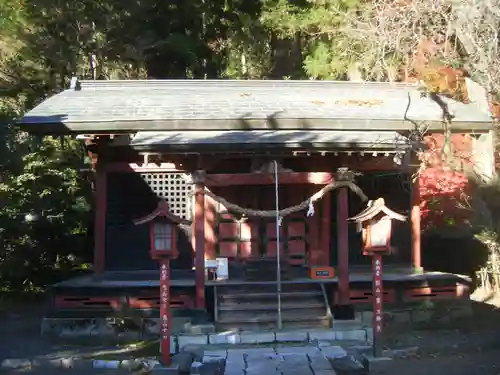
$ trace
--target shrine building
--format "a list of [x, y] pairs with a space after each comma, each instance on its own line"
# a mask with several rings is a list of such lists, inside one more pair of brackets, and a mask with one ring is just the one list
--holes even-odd
[[[93, 81], [72, 79], [71, 87], [49, 98], [27, 113], [18, 125], [31, 134], [56, 136], [71, 135], [84, 141], [93, 163], [95, 226], [93, 272], [53, 285], [46, 319], [124, 316], [135, 321], [157, 319], [160, 300], [158, 263], [150, 255], [151, 238], [148, 224], [137, 224], [161, 206], [170, 216], [175, 229], [177, 257], [170, 262], [170, 302], [175, 318], [213, 324], [216, 330], [252, 330], [277, 326], [276, 298], [278, 280], [280, 285], [282, 328], [335, 326], [337, 319], [352, 319], [358, 311], [369, 309], [372, 296], [370, 258], [362, 253], [362, 235], [350, 219], [366, 209], [368, 200], [382, 198], [390, 209], [408, 219], [392, 223], [391, 254], [384, 256], [384, 300], [388, 307], [428, 299], [467, 298], [468, 281], [461, 276], [423, 269], [421, 258], [421, 178], [415, 177], [420, 165], [417, 154], [426, 151], [425, 137], [450, 133], [466, 142], [475, 164], [483, 174], [493, 174], [493, 146], [492, 123], [484, 90], [470, 89], [471, 105], [442, 98], [453, 117], [448, 127], [444, 126], [442, 108], [414, 85], [404, 84], [320, 81], [184, 80]], [[276, 218], [276, 200], [281, 213]], [[276, 270], [278, 251], [280, 273]]]

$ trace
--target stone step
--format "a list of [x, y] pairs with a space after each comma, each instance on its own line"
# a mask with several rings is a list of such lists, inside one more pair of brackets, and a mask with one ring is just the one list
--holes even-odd
[[[277, 324], [276, 318], [274, 321], [258, 322], [248, 322], [226, 323], [217, 323], [216, 327], [218, 331], [236, 331], [240, 330], [255, 331], [267, 331], [276, 329]], [[329, 318], [319, 318], [317, 319], [312, 319], [300, 321], [282, 321], [282, 328], [291, 330], [294, 329], [319, 329], [330, 328], [331, 324]]]
[[[243, 303], [231, 302], [230, 303], [224, 302], [219, 305], [218, 311], [236, 311], [241, 310], [248, 311], [271, 310], [276, 311], [278, 307], [277, 302], [247, 302]], [[281, 304], [282, 310], [301, 310], [306, 309], [325, 308], [325, 304], [321, 301], [310, 300], [312, 301], [290, 302], [285, 302]]]

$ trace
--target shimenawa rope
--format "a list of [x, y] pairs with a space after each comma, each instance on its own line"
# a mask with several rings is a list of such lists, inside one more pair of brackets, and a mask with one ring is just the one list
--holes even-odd
[[[359, 186], [350, 181], [335, 181], [325, 186], [309, 198], [298, 204], [278, 211], [274, 210], [261, 210], [244, 208], [236, 204], [234, 204], [206, 189], [204, 190], [204, 194], [225, 207], [228, 211], [239, 214], [245, 217], [255, 217], [270, 218], [278, 216], [282, 218], [291, 214], [302, 211], [308, 208], [308, 212], [311, 212], [311, 206], [326, 195], [330, 191], [343, 187], [347, 187], [348, 188], [360, 197], [363, 202], [368, 201], [367, 197]], [[184, 220], [183, 224], [191, 224], [192, 220]], [[192, 196], [199, 194], [196, 192], [192, 192]]]

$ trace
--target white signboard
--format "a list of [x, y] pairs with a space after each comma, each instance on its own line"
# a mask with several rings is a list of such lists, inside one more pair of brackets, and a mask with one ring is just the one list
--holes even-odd
[[226, 258], [216, 258], [217, 264], [217, 280], [226, 280], [229, 278], [228, 269], [228, 259]]

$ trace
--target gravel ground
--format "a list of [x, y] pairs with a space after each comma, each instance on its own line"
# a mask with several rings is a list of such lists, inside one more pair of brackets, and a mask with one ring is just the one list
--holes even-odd
[[491, 305], [476, 303], [474, 307], [474, 313], [473, 317], [447, 323], [438, 324], [411, 330], [398, 329], [394, 332], [388, 332], [387, 343], [390, 348], [405, 347], [419, 347], [418, 352], [411, 357], [393, 360], [383, 366], [379, 374], [430, 375], [473, 375], [477, 374], [486, 375], [500, 375], [500, 310]]
[[[431, 375], [500, 375], [500, 311], [483, 305], [477, 307], [473, 318], [446, 326], [424, 327], [418, 330], [409, 330], [399, 329], [394, 332], [387, 332], [387, 346], [391, 348], [418, 346], [420, 351], [408, 358], [396, 359], [386, 363], [376, 374]], [[41, 315], [35, 307], [14, 313], [0, 313], [0, 363], [4, 358], [23, 357], [78, 355], [113, 349], [109, 346], [69, 345], [44, 340], [39, 337], [39, 325]], [[92, 374], [119, 374], [127, 372], [108, 370], [92, 370]], [[89, 371], [73, 370], [71, 374], [86, 375]], [[22, 373], [41, 374], [41, 370], [22, 371]], [[68, 373], [68, 371], [54, 369], [51, 374]], [[0, 373], [12, 374], [21, 372], [4, 371]]]
[[459, 355], [441, 355], [434, 358], [431, 357], [394, 360], [389, 363], [385, 364], [383, 369], [372, 372], [373, 374], [416, 375], [496, 375], [500, 374], [500, 356], [498, 350], [491, 350], [481, 353], [463, 353]]

